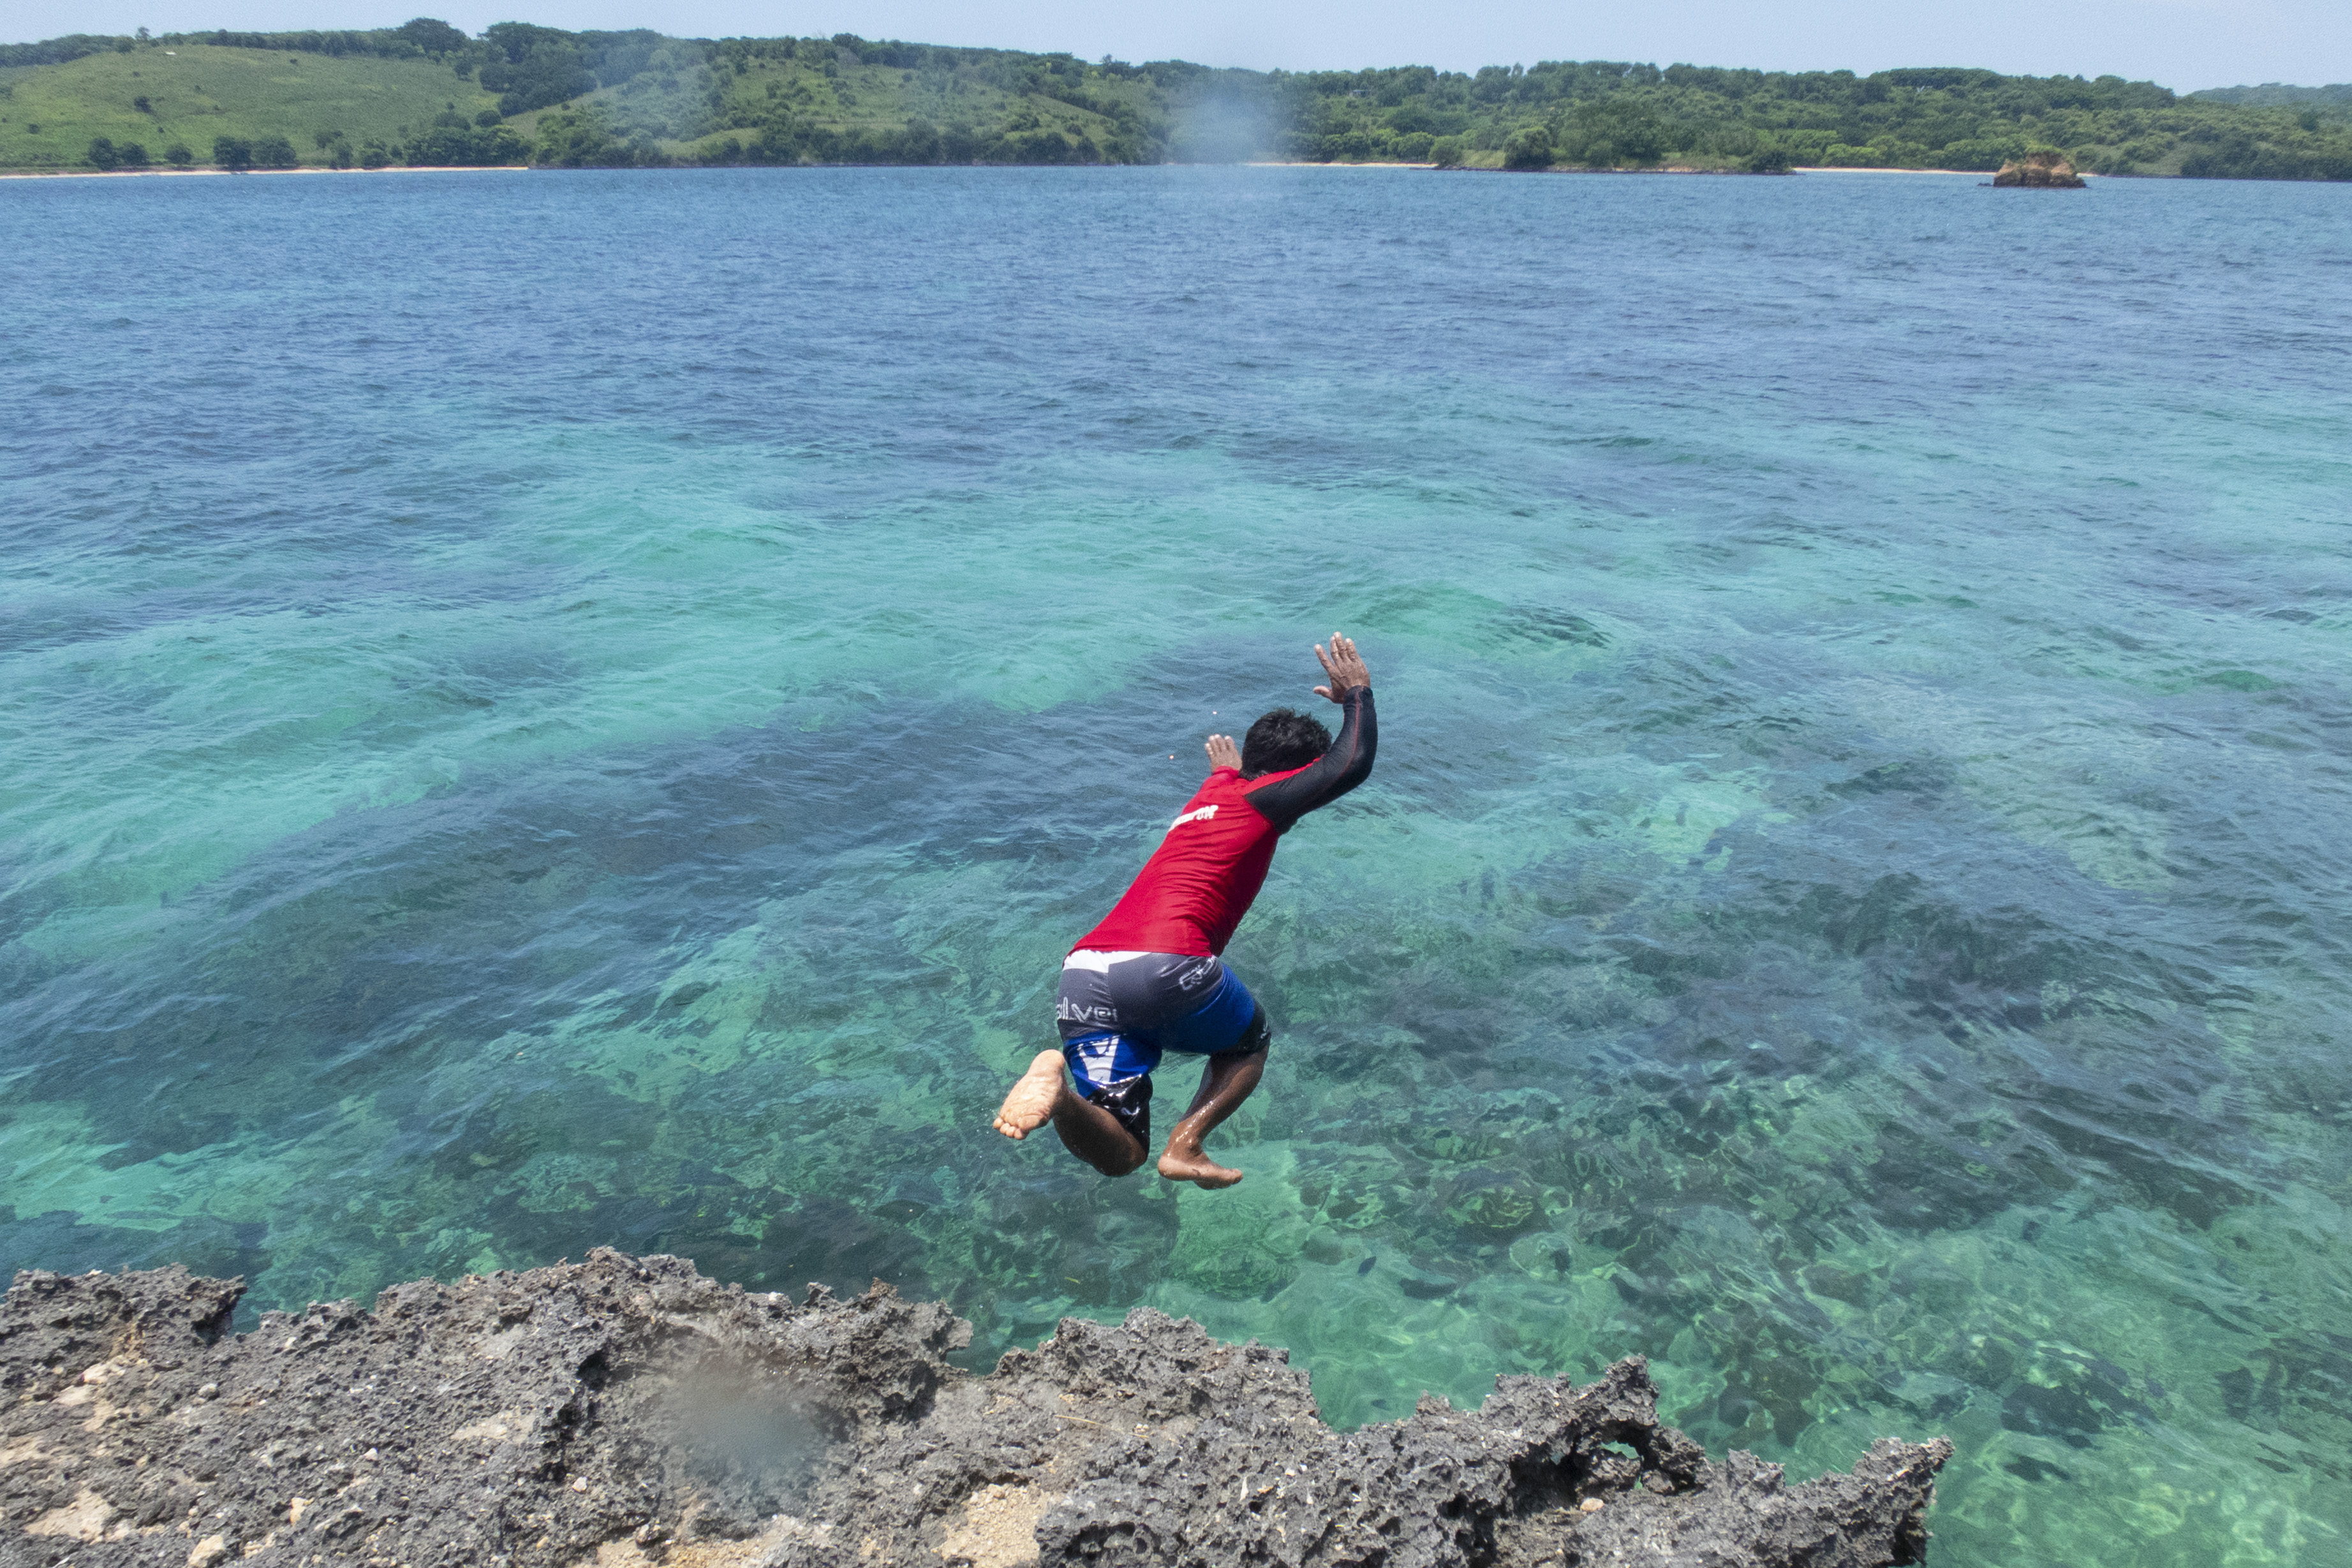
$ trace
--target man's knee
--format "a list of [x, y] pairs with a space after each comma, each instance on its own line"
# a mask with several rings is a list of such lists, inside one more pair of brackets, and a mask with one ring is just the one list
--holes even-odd
[[1097, 1131], [1077, 1143], [1066, 1137], [1064, 1142], [1087, 1163], [1105, 1175], [1116, 1177], [1130, 1173], [1144, 1163], [1150, 1153], [1150, 1107], [1154, 1086], [1148, 1072], [1106, 1088], [1081, 1088], [1080, 1096], [1089, 1109]]
[[1122, 1122], [1116, 1135], [1116, 1142], [1108, 1139], [1095, 1141], [1088, 1149], [1072, 1149], [1081, 1159], [1106, 1176], [1119, 1177], [1131, 1173], [1141, 1166], [1150, 1156], [1147, 1121], [1142, 1129]]
[[1121, 1177], [1132, 1173], [1145, 1163], [1149, 1152], [1139, 1143], [1131, 1153], [1122, 1153], [1092, 1162], [1100, 1173], [1110, 1177]]

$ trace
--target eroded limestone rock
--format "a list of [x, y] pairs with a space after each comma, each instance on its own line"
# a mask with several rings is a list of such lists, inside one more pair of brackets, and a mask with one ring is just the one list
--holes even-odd
[[1996, 174], [1992, 184], [2001, 187], [2085, 189], [2085, 182], [2073, 168], [2070, 162], [2062, 154], [2052, 153], [2035, 153], [2005, 163]]
[[1881, 1441], [1853, 1472], [1794, 1487], [1744, 1453], [1718, 1465], [1656, 1416], [1656, 1392], [1638, 1358], [1613, 1365], [1597, 1384], [1509, 1376], [1475, 1414], [1426, 1399], [1412, 1418], [1342, 1435], [1321, 1424], [1304, 1376], [1276, 1349], [1218, 1343], [1194, 1324], [1139, 1309], [1118, 1327], [1066, 1320], [1054, 1338], [975, 1378], [949, 1364], [971, 1331], [939, 1304], [905, 1302], [882, 1285], [857, 1298], [757, 1296], [700, 1278], [686, 1261], [597, 1251], [585, 1263], [388, 1289], [371, 1314], [341, 1302], [266, 1317], [253, 1334], [227, 1331], [239, 1286], [167, 1269], [112, 1276], [21, 1273], [0, 1306], [0, 1561], [13, 1564], [362, 1563], [702, 1568], [1115, 1564], [1440, 1565], [1573, 1563], [1850, 1567], [1919, 1561], [1934, 1478], [1950, 1447]]

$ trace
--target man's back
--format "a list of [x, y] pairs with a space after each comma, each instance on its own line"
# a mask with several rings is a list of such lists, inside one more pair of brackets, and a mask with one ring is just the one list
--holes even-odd
[[1278, 837], [1303, 815], [1349, 792], [1370, 773], [1377, 749], [1377, 726], [1369, 686], [1345, 693], [1342, 731], [1320, 758], [1307, 765], [1248, 779], [1235, 767], [1217, 766], [1176, 816], [1159, 847], [1112, 911], [1070, 951], [1139, 951], [1195, 955], [1221, 954], [1263, 885]]

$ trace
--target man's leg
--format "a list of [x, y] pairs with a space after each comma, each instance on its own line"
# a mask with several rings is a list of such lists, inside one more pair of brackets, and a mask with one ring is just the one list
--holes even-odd
[[1192, 1181], [1205, 1188], [1223, 1188], [1242, 1181], [1244, 1173], [1214, 1163], [1202, 1150], [1204, 1137], [1231, 1115], [1260, 1082], [1268, 1053], [1269, 1033], [1261, 1009], [1237, 1048], [1208, 1058], [1197, 1093], [1183, 1118], [1175, 1124], [1157, 1167], [1167, 1180]]
[[1148, 1153], [1144, 1143], [1125, 1130], [1108, 1110], [1082, 1099], [1070, 1088], [1064, 1054], [1059, 1048], [1040, 1051], [1007, 1096], [994, 1121], [995, 1129], [1018, 1141], [1050, 1120], [1067, 1150], [1107, 1175], [1122, 1176], [1139, 1168]]

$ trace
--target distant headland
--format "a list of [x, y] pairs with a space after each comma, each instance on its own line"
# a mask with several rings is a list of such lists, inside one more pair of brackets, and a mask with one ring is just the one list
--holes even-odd
[[2044, 153], [2099, 175], [2352, 180], [2352, 88], [2242, 87], [2189, 94], [2113, 76], [2031, 78], [1962, 68], [1799, 72], [1589, 61], [1488, 67], [1469, 74], [1411, 66], [1356, 71], [1256, 71], [866, 39], [857, 37], [682, 39], [647, 30], [577, 32], [504, 22], [477, 37], [422, 17], [391, 29], [68, 37], [0, 47], [0, 170], [30, 173], [463, 166], [650, 167], [738, 164], [1099, 164], [1179, 162], [1407, 163], [1461, 168], [1779, 172], [1805, 167], [1985, 171]]

